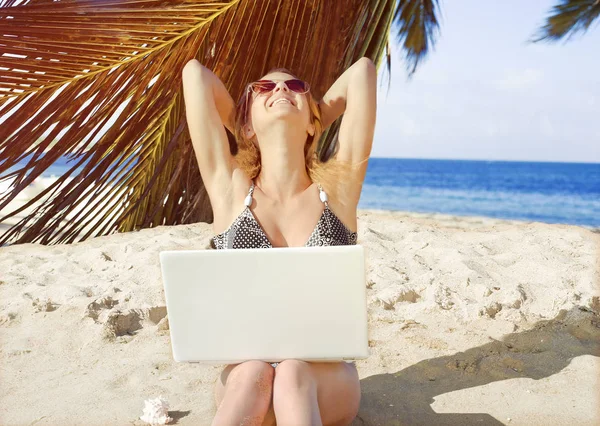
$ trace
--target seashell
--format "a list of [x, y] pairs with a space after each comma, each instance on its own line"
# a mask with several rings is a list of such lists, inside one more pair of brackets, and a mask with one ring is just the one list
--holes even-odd
[[144, 402], [145, 406], [143, 411], [143, 415], [139, 418], [143, 421], [150, 424], [165, 424], [170, 422], [174, 419], [168, 416], [168, 409], [169, 405], [166, 399], [161, 396], [157, 397], [159, 398], [145, 400]]

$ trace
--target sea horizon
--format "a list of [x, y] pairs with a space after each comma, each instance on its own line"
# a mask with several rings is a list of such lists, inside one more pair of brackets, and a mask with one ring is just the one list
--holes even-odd
[[[480, 216], [501, 219], [533, 221], [600, 227], [600, 163], [575, 162], [454, 159], [432, 159], [381, 157], [371, 157], [369, 163], [358, 208], [423, 213], [438, 213], [462, 216]], [[42, 177], [60, 176], [72, 167], [77, 159], [62, 157], [42, 173]], [[28, 160], [23, 159], [18, 166], [23, 167]], [[80, 171], [78, 167], [71, 176], [75, 176]]]

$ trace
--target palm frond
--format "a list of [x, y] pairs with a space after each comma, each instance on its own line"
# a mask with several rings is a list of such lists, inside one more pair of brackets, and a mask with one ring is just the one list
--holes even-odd
[[588, 30], [593, 22], [600, 16], [600, 0], [559, 0], [559, 3], [553, 7], [549, 17], [548, 17], [544, 26], [538, 30], [538, 33], [533, 40], [534, 42], [543, 41], [558, 41], [565, 37], [570, 38], [579, 32], [584, 32]]
[[[0, 235], [0, 244], [35, 242], [44, 244], [77, 242], [90, 237], [157, 226], [212, 221], [212, 210], [203, 186], [187, 129], [181, 85], [181, 68], [194, 57], [217, 74], [236, 100], [246, 83], [274, 67], [284, 66], [311, 82], [316, 98], [320, 98], [341, 72], [363, 55], [381, 64], [393, 16], [394, 0], [382, 0], [333, 2], [324, 0], [205, 1], [189, 0], [44, 0], [26, 1], [0, 0], [0, 161], [0, 182], [12, 182], [8, 192], [0, 195], [0, 222], [38, 204], [34, 211]], [[74, 165], [52, 185], [22, 207], [9, 212], [6, 207], [60, 157], [72, 159]], [[324, 162], [331, 155], [336, 133], [335, 128], [321, 139], [320, 152]]]
[[[15, 112], [7, 118], [0, 129], [0, 150], [3, 159], [0, 170], [4, 180], [16, 175], [12, 191], [0, 200], [0, 211], [59, 157], [68, 156], [77, 160], [73, 168], [34, 200], [0, 220], [10, 217], [47, 195], [57, 194], [1, 237], [4, 243], [31, 222], [35, 222], [16, 241], [68, 242], [89, 237], [93, 231], [104, 224], [100, 234], [109, 230], [109, 225], [98, 219], [103, 210], [102, 219], [115, 216], [119, 209], [122, 213], [111, 229], [132, 230], [149, 221], [157, 225], [156, 217], [148, 218], [148, 212], [165, 200], [166, 179], [182, 169], [176, 167], [178, 154], [186, 147], [171, 137], [178, 125], [183, 107], [177, 78], [182, 62], [196, 55], [207, 26], [239, 1], [193, 3], [192, 2], [129, 1], [90, 1], [33, 2], [0, 9], [0, 27], [4, 52], [18, 57], [0, 57], [0, 67], [7, 69], [0, 78], [0, 105], [9, 102]], [[4, 176], [4, 172], [27, 156], [32, 156], [26, 166]], [[172, 220], [173, 200], [162, 208], [162, 214]], [[73, 179], [62, 185], [79, 165], [84, 169]], [[98, 139], [94, 140], [103, 127], [109, 125], [108, 131]], [[63, 219], [75, 211], [80, 212], [68, 222]], [[48, 148], [62, 130], [60, 142]], [[92, 223], [96, 224], [83, 235], [78, 234]], [[184, 192], [180, 186], [169, 198]], [[114, 121], [115, 113], [120, 107], [122, 112]], [[171, 157], [163, 158], [166, 151]]]
[[416, 70], [419, 64], [426, 56], [429, 51], [436, 43], [439, 32], [438, 16], [440, 15], [438, 0], [398, 0], [397, 6], [394, 14], [393, 21], [397, 31], [397, 41], [403, 48], [409, 75], [412, 75]]

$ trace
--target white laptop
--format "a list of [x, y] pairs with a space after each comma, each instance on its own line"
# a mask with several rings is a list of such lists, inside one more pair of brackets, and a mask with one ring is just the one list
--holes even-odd
[[364, 248], [360, 245], [341, 246], [210, 250], [162, 251], [160, 257], [173, 355], [176, 362], [199, 362], [211, 364], [233, 364], [251, 360], [278, 362], [288, 359], [324, 362], [363, 359], [369, 357], [368, 338]]

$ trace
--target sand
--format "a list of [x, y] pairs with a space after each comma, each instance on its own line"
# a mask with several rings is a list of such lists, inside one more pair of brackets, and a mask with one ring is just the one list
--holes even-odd
[[[584, 227], [445, 215], [360, 210], [358, 240], [366, 249], [370, 358], [356, 362], [361, 381], [362, 395], [360, 411], [352, 425], [600, 425], [600, 234]], [[116, 234], [67, 245], [22, 244], [0, 248], [0, 425], [140, 425], [145, 400], [163, 395], [170, 403], [169, 415], [180, 425], [209, 425], [215, 413], [213, 388], [222, 366], [177, 363], [173, 361], [158, 254], [161, 250], [206, 249], [212, 232], [211, 225], [199, 223]]]

